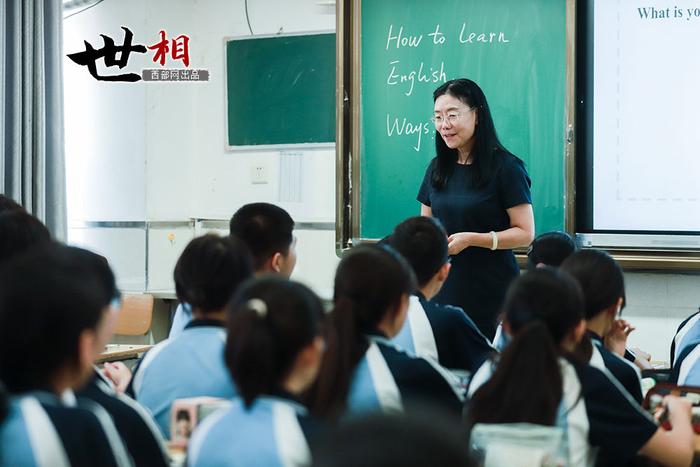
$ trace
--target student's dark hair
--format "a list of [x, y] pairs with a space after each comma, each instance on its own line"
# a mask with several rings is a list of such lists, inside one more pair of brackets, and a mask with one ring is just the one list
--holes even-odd
[[448, 245], [446, 232], [440, 221], [432, 217], [420, 216], [414, 216], [398, 224], [388, 239], [388, 244], [397, 250], [410, 264], [415, 274], [419, 286], [425, 286], [448, 260]]
[[415, 277], [407, 261], [391, 247], [385, 246], [359, 246], [348, 253], [341, 261], [336, 272], [334, 288], [334, 307], [330, 314], [326, 351], [318, 378], [309, 395], [309, 405], [317, 415], [334, 417], [340, 415], [344, 409], [353, 372], [368, 347], [367, 334], [376, 331], [377, 326], [387, 313], [397, 309], [404, 295], [412, 293], [415, 289]]
[[86, 250], [54, 244], [35, 249], [9, 261], [0, 272], [0, 378], [11, 393], [38, 389], [51, 390], [51, 382], [57, 371], [66, 368], [76, 368], [79, 364], [79, 337], [84, 330], [95, 330], [103, 316], [110, 294], [105, 287], [104, 279], [96, 276], [96, 265], [105, 265], [103, 258]]
[[453, 418], [431, 410], [398, 414], [372, 414], [352, 419], [326, 431], [313, 441], [311, 447], [315, 467], [380, 467], [391, 466], [414, 467], [436, 466], [469, 467], [478, 465], [468, 456], [467, 439], [465, 431]]
[[8, 197], [0, 193], [0, 214], [6, 212], [18, 210], [21, 211], [26, 211], [23, 207], [11, 198]]
[[[474, 131], [474, 145], [472, 151], [472, 171], [473, 183], [477, 186], [483, 186], [492, 180], [500, 166], [501, 161], [499, 157], [504, 153], [512, 154], [501, 144], [495, 128], [487, 100], [482, 90], [474, 81], [464, 78], [449, 80], [437, 88], [433, 93], [434, 102], [441, 96], [447, 94], [458, 99], [476, 112], [476, 123]], [[443, 188], [454, 171], [454, 166], [458, 159], [458, 150], [449, 148], [441, 137], [440, 132], [436, 129], [435, 135], [436, 155], [432, 163], [432, 185], [438, 190]]]
[[230, 300], [239, 285], [253, 275], [252, 261], [248, 248], [240, 240], [229, 237], [221, 237], [215, 234], [206, 234], [192, 240], [186, 247], [177, 262], [174, 271], [174, 279], [176, 292], [178, 299], [205, 313], [223, 309]]
[[9, 402], [8, 398], [9, 398], [7, 391], [4, 384], [0, 380], [0, 426], [7, 416], [9, 412]]
[[32, 248], [40, 245], [49, 243], [51, 239], [49, 231], [38, 219], [22, 210], [11, 210], [0, 213], [0, 264], [3, 264], [13, 257], [21, 254]]
[[619, 298], [623, 298], [623, 307], [625, 302], [625, 288], [623, 271], [617, 262], [606, 252], [593, 249], [586, 249], [573, 254], [562, 263], [561, 269], [575, 278], [581, 287], [583, 293], [585, 314], [586, 319], [591, 319], [605, 309], [616, 304]]
[[561, 341], [583, 320], [583, 300], [580, 288], [574, 279], [564, 273], [551, 268], [542, 268], [527, 272], [514, 281], [507, 293], [504, 305], [504, 314], [514, 336], [513, 341], [506, 347], [491, 379], [478, 389], [471, 400], [467, 418], [470, 426], [476, 423], [531, 423], [554, 426], [558, 409], [563, 393], [563, 385], [558, 358], [564, 354], [561, 348]]
[[176, 421], [184, 420], [190, 422], [191, 420], [190, 414], [188, 410], [179, 410], [176, 414]]
[[554, 231], [544, 233], [535, 238], [529, 247], [527, 252], [528, 262], [528, 269], [534, 269], [539, 263], [553, 267], [559, 267], [563, 261], [577, 250], [577, 245], [570, 235], [564, 232], [558, 231]]
[[269, 276], [264, 278], [247, 282], [236, 294], [229, 309], [228, 332], [225, 354], [226, 363], [245, 405], [249, 407], [257, 397], [263, 394], [274, 394], [280, 391], [283, 380], [287, 377], [300, 351], [313, 342], [314, 338], [322, 334], [322, 325], [324, 313], [320, 300], [309, 288], [299, 283], [276, 277]]
[[243, 205], [232, 217], [230, 221], [230, 234], [241, 239], [251, 250], [254, 260], [254, 266], [256, 270], [260, 269], [271, 256], [278, 252], [287, 255], [293, 239], [294, 221], [284, 209], [272, 204], [260, 202]]

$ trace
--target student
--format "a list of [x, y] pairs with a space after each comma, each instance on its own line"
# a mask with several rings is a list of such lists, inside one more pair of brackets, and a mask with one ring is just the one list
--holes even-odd
[[225, 307], [238, 286], [252, 275], [252, 264], [248, 250], [239, 240], [208, 234], [194, 239], [186, 247], [175, 266], [174, 277], [177, 295], [181, 301], [191, 304], [194, 318], [179, 336], [165, 340], [147, 352], [138, 365], [131, 380], [131, 389], [137, 401], [149, 410], [166, 438], [170, 437], [170, 408], [175, 399], [203, 396], [230, 398], [237, 393], [224, 363], [223, 354], [226, 337], [225, 326]]
[[[133, 461], [136, 466], [168, 466], [168, 457], [160, 431], [147, 411], [131, 398], [117, 393], [110, 381], [95, 368], [88, 383], [75, 394], [79, 397], [91, 400], [99, 405], [107, 411], [115, 425]], [[114, 276], [105, 258], [91, 253], [84, 260], [84, 269], [80, 274], [87, 279], [91, 277], [100, 281], [103, 293], [102, 298], [103, 316], [100, 331], [102, 341], [108, 342], [111, 337], [120, 305], [119, 301], [120, 297], [116, 285]]]
[[9, 210], [0, 213], [0, 264], [4, 263], [12, 258], [21, 254], [32, 248], [50, 243], [51, 239], [49, 231], [38, 219], [22, 210]]
[[[255, 274], [259, 275], [271, 273], [278, 274], [288, 278], [291, 274], [296, 264], [296, 239], [293, 234], [294, 221], [284, 209], [272, 204], [259, 202], [245, 205], [233, 214], [230, 223], [230, 235], [239, 239], [250, 248], [253, 257]], [[176, 310], [170, 332], [169, 337], [176, 337], [193, 317], [190, 305], [186, 303], [181, 303]]]
[[92, 371], [92, 363], [106, 343], [104, 329], [110, 317], [104, 311], [102, 282], [84, 273], [84, 263], [95, 255], [81, 249], [55, 245], [49, 245], [29, 252], [8, 262], [0, 271], [0, 378], [10, 395], [2, 395], [0, 404], [6, 408], [4, 421], [0, 422], [0, 465], [79, 466], [130, 466], [131, 461], [108, 414], [97, 404], [74, 396], [71, 391], [83, 384]]
[[[571, 237], [567, 233], [559, 231], [550, 231], [542, 234], [535, 238], [527, 250], [527, 269], [530, 270], [540, 267], [548, 266], [553, 267], [559, 267], [563, 261], [577, 250], [576, 244]], [[510, 337], [503, 332], [503, 327], [499, 323], [493, 342], [493, 346], [499, 351], [503, 351], [504, 347], [509, 343]]]
[[439, 291], [449, 274], [450, 268], [447, 237], [446, 232], [437, 219], [423, 216], [417, 216], [408, 219], [398, 225], [388, 240], [388, 244], [395, 248], [410, 264], [416, 276], [418, 288], [410, 298], [407, 318], [401, 330], [392, 342], [409, 353], [422, 357], [432, 358], [448, 369], [469, 374], [475, 372], [494, 350], [488, 341], [462, 309], [451, 306], [440, 305], [430, 301]]
[[563, 261], [577, 250], [576, 244], [569, 234], [559, 231], [551, 231], [540, 235], [534, 239], [527, 251], [528, 263], [528, 271], [543, 266], [559, 267]]
[[240, 393], [230, 407], [210, 416], [195, 431], [189, 446], [188, 461], [189, 466], [309, 465], [311, 460], [307, 440], [310, 424], [306, 409], [298, 402], [301, 395], [315, 379], [320, 365], [324, 346], [322, 334], [323, 309], [319, 299], [306, 286], [272, 276], [248, 283], [238, 293], [231, 308], [226, 349], [226, 363]]
[[[623, 358], [628, 334], [624, 328], [631, 329], [625, 322], [617, 319], [625, 303], [625, 289], [623, 272], [617, 262], [608, 254], [599, 250], [582, 250], [568, 257], [561, 265], [561, 270], [568, 273], [577, 280], [582, 289], [584, 300], [584, 310], [588, 337], [594, 345], [589, 364], [602, 370], [607, 369], [638, 403], [642, 404], [641, 376], [639, 370], [630, 362]], [[614, 353], [608, 347], [615, 349]]]
[[356, 247], [342, 259], [336, 272], [334, 294], [334, 307], [330, 315], [330, 326], [327, 349], [319, 376], [310, 394], [311, 405], [315, 413], [333, 418], [341, 416], [346, 412], [353, 413], [372, 411], [397, 412], [416, 402], [432, 402], [456, 414], [461, 414], [462, 391], [456, 387], [454, 377], [432, 360], [412, 357], [400, 350], [390, 340], [402, 329], [406, 316], [410, 294], [415, 290], [415, 279], [410, 267], [400, 255], [388, 247]]
[[566, 433], [570, 467], [594, 465], [598, 447], [606, 465], [623, 465], [639, 453], [667, 466], [689, 466], [693, 456], [693, 434], [690, 422], [690, 403], [685, 399], [670, 397], [664, 399], [672, 429], [668, 432], [661, 428], [633, 401], [608, 373], [576, 360], [571, 356], [585, 334], [584, 303], [579, 285], [568, 274], [547, 267], [528, 272], [516, 280], [508, 291], [504, 306], [506, 326], [515, 338], [505, 349], [497, 363], [486, 362], [471, 381], [469, 391], [471, 398], [467, 418], [470, 427], [476, 423], [531, 423], [562, 427]]

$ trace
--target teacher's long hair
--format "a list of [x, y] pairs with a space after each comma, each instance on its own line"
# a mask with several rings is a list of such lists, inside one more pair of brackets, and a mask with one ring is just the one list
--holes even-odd
[[[472, 152], [473, 168], [472, 175], [474, 184], [478, 187], [482, 187], [492, 180], [500, 165], [500, 161], [497, 156], [498, 152], [511, 153], [500, 143], [493, 121], [487, 100], [482, 90], [474, 81], [465, 78], [461, 78], [445, 82], [432, 93], [434, 101], [441, 96], [447, 94], [455, 97], [467, 105], [476, 109], [477, 115], [477, 122], [474, 132], [474, 144]], [[458, 149], [450, 149], [441, 137], [440, 133], [437, 129], [435, 134], [436, 156], [433, 162], [432, 179], [432, 185], [438, 190], [444, 188], [449, 178], [454, 171], [454, 166], [458, 158]]]

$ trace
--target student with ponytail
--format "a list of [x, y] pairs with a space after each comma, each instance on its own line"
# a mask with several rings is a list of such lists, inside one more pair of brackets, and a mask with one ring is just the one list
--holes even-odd
[[354, 249], [343, 258], [336, 271], [334, 294], [334, 308], [331, 313], [327, 350], [318, 379], [310, 394], [312, 408], [318, 414], [333, 417], [340, 417], [346, 412], [382, 411], [387, 412], [403, 411], [408, 405], [416, 402], [437, 405], [455, 414], [461, 414], [462, 390], [456, 386], [454, 377], [432, 360], [413, 357], [394, 346], [389, 340], [398, 334], [404, 324], [410, 295], [416, 288], [414, 274], [406, 261], [390, 247], [362, 246]]
[[577, 280], [582, 289], [584, 300], [584, 310], [587, 327], [587, 336], [593, 344], [590, 364], [602, 370], [607, 369], [636, 401], [641, 404], [643, 399], [641, 387], [641, 374], [634, 364], [624, 358], [628, 333], [631, 328], [625, 321], [619, 320], [618, 316], [625, 304], [625, 288], [623, 270], [610, 255], [601, 250], [587, 249], [573, 254], [562, 263], [561, 270], [569, 274]]
[[689, 466], [693, 455], [693, 434], [690, 422], [690, 402], [676, 397], [666, 397], [665, 406], [673, 429], [668, 432], [661, 428], [631, 399], [609, 374], [577, 360], [572, 356], [585, 333], [584, 302], [580, 287], [572, 277], [547, 267], [525, 273], [510, 286], [504, 305], [504, 326], [514, 339], [505, 349], [497, 362], [486, 362], [473, 378], [469, 390], [470, 397], [467, 418], [469, 426], [479, 423], [530, 423], [563, 427], [567, 440], [570, 467], [591, 466], [598, 460], [598, 465], [624, 465], [638, 453], [668, 466]]
[[188, 466], [246, 466], [251, 465], [280, 466], [310, 465], [311, 459], [307, 440], [310, 424], [306, 409], [298, 400], [316, 378], [324, 349], [324, 341], [322, 336], [324, 313], [320, 300], [312, 291], [298, 283], [275, 277], [268, 277], [245, 284], [234, 299], [229, 311], [228, 332], [225, 355], [226, 363], [239, 391], [231, 406], [209, 417], [195, 430], [189, 446]]

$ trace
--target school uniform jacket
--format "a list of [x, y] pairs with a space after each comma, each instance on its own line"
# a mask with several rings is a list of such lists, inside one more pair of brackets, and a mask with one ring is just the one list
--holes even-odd
[[675, 368], [677, 359], [686, 347], [692, 343], [700, 339], [700, 310], [684, 320], [679, 326], [671, 344], [670, 357], [671, 366]]
[[191, 322], [193, 318], [191, 305], [187, 303], [181, 302], [177, 307], [173, 317], [173, 321], [169, 333], [169, 338], [171, 339], [176, 337], [180, 335], [184, 330], [187, 324]]
[[700, 386], [700, 337], [694, 341], [685, 343], [682, 351], [677, 355], [676, 360], [671, 373], [670, 381], [679, 385], [694, 386]]
[[91, 402], [80, 401], [79, 406], [68, 406], [55, 395], [45, 392], [34, 392], [23, 395], [11, 397], [8, 416], [0, 426], [0, 466], [70, 467], [91, 467], [95, 466], [118, 467], [130, 467], [132, 463], [108, 414], [99, 406]]
[[[658, 428], [651, 418], [627, 393], [609, 373], [585, 364], [574, 364], [561, 357], [560, 362], [563, 384], [563, 396], [558, 412], [556, 425], [564, 429], [567, 442], [570, 467], [611, 466], [622, 466], [629, 462], [655, 433]], [[487, 361], [476, 373], [470, 384], [468, 392], [470, 398], [491, 376], [496, 367], [494, 361]]]
[[187, 465], [191, 467], [226, 466], [235, 467], [261, 466], [270, 467], [283, 467], [306, 466], [311, 464], [311, 457], [308, 443], [310, 419], [305, 408], [289, 397], [262, 396], [257, 398], [249, 408], [245, 407], [242, 399], [238, 397], [233, 399], [230, 407], [221, 409], [208, 417], [195, 429], [189, 444]]
[[448, 369], [473, 374], [495, 350], [464, 311], [457, 307], [442, 305], [428, 301], [422, 294], [418, 293], [410, 297], [407, 319], [399, 334], [392, 339], [393, 343], [410, 354], [421, 357], [434, 359], [442, 366]]
[[168, 339], [158, 344], [148, 352], [139, 363], [131, 382], [129, 391], [135, 396], [136, 400], [150, 411], [165, 438], [170, 438], [170, 413], [173, 400], [184, 398], [206, 396], [230, 399], [237, 394], [224, 360], [224, 353], [226, 334], [221, 321], [213, 320], [194, 320], [187, 325], [181, 335], [173, 339]]
[[413, 403], [425, 403], [439, 406], [457, 415], [461, 415], [463, 392], [456, 378], [432, 359], [411, 356], [380, 334], [367, 335], [369, 346], [354, 372], [348, 396], [347, 407], [351, 414], [371, 411], [400, 412]]
[[96, 371], [88, 384], [77, 393], [78, 397], [88, 399], [98, 404], [108, 412], [122, 439], [133, 461], [135, 466], [162, 467], [169, 465], [168, 456], [160, 430], [146, 410], [135, 401], [128, 396], [117, 394], [112, 385], [99, 371]]
[[593, 352], [589, 363], [596, 368], [609, 371], [633, 399], [640, 405], [643, 400], [641, 385], [641, 374], [635, 365], [624, 359], [619, 356], [605, 347], [602, 338], [591, 331], [586, 332], [593, 345]]

